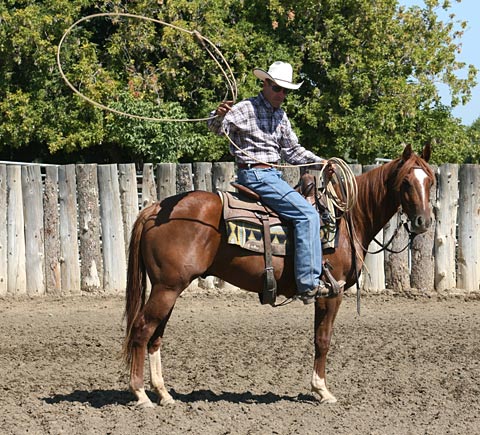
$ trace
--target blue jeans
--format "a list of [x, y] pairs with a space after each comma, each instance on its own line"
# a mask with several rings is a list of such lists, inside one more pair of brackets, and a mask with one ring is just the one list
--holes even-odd
[[320, 238], [320, 217], [314, 206], [308, 203], [302, 195], [297, 192], [286, 182], [281, 177], [281, 172], [273, 168], [263, 169], [243, 169], [238, 172], [238, 182], [259, 194], [263, 202], [274, 210], [285, 220], [292, 222], [294, 229], [294, 263], [297, 292], [302, 293], [314, 289], [319, 283], [322, 270], [322, 254]]

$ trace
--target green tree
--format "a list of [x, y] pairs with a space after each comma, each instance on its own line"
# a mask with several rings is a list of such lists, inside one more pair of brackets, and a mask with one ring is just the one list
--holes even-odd
[[[257, 66], [266, 68], [276, 59], [290, 61], [306, 82], [299, 92], [290, 94], [285, 106], [303, 145], [326, 157], [337, 155], [364, 163], [376, 157], [396, 157], [403, 143], [410, 143], [418, 149], [427, 141], [433, 144], [435, 162], [479, 159], [472, 149], [470, 132], [450, 113], [453, 106], [467, 102], [475, 82], [476, 70], [455, 60], [465, 23], [457, 23], [454, 18], [442, 23], [435, 12], [441, 7], [449, 9], [449, 1], [427, 0], [424, 8], [400, 8], [395, 0], [325, 0], [321, 2], [310, 0], [178, 0], [174, 2], [142, 0], [134, 2], [81, 0], [21, 1], [6, 0], [0, 4], [0, 154], [5, 157], [60, 161], [85, 160], [108, 161], [174, 161], [217, 160], [229, 158], [227, 139], [209, 134], [205, 122], [187, 123], [155, 123], [135, 120], [100, 110], [76, 96], [65, 84], [56, 66], [56, 48], [66, 29], [79, 18], [94, 13], [108, 11], [127, 12], [156, 18], [188, 30], [196, 30], [214, 42], [229, 62], [238, 83], [238, 100], [256, 94], [261, 87], [251, 72]], [[89, 98], [117, 110], [148, 117], [205, 118], [228, 93], [225, 77], [195, 37], [171, 27], [131, 18], [101, 18], [80, 23], [66, 38], [61, 53], [62, 66], [69, 81]], [[452, 93], [451, 106], [443, 105], [438, 94], [436, 83], [444, 83]], [[468, 69], [467, 78], [459, 79], [456, 74], [459, 69]]]
[[467, 150], [465, 161], [468, 163], [480, 163], [480, 116], [472, 124], [472, 125], [468, 127], [467, 132], [470, 141]]
[[[374, 157], [393, 157], [398, 155], [401, 144], [410, 143], [419, 149], [428, 141], [434, 144], [434, 161], [462, 161], [468, 141], [464, 126], [451, 115], [451, 108], [470, 99], [477, 71], [473, 67], [454, 60], [466, 23], [457, 23], [454, 17], [446, 23], [439, 20], [436, 11], [439, 7], [449, 9], [449, 2], [427, 0], [425, 8], [413, 7], [408, 9], [398, 6], [397, 1], [343, 0], [345, 1], [308, 2], [278, 1], [276, 9], [280, 31], [289, 44], [302, 46], [303, 57], [303, 70], [308, 80], [301, 99], [305, 104], [296, 103], [297, 124], [302, 126], [302, 139], [321, 154], [332, 155], [336, 154], [363, 162], [371, 162]], [[452, 94], [452, 105], [448, 107], [441, 103], [437, 83], [444, 83]], [[459, 78], [455, 72], [465, 68], [469, 70], [467, 78]], [[287, 14], [291, 20], [279, 19]]]

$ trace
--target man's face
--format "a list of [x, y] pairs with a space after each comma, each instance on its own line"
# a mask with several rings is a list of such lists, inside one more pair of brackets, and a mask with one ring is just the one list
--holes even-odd
[[289, 90], [281, 87], [277, 85], [273, 82], [267, 79], [263, 82], [263, 94], [264, 96], [274, 108], [279, 108], [285, 99], [287, 94], [288, 94]]

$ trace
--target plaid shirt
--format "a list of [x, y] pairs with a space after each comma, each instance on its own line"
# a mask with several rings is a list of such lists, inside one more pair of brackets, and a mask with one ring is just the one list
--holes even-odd
[[[297, 164], [319, 162], [323, 160], [300, 145], [284, 110], [280, 108], [274, 109], [261, 92], [259, 95], [240, 102], [234, 106], [223, 118], [218, 117], [208, 120], [208, 128], [215, 133], [221, 135], [226, 131], [230, 138], [244, 153], [230, 144], [230, 153], [234, 155], [237, 163], [257, 163], [261, 161], [267, 163], [277, 163], [282, 159], [291, 164]], [[250, 155], [258, 160], [251, 159]]]

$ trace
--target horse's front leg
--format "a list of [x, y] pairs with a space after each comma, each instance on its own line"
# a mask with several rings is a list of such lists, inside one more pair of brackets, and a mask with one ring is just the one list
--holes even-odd
[[342, 294], [333, 298], [329, 298], [317, 299], [315, 306], [315, 354], [314, 367], [311, 384], [312, 391], [320, 396], [320, 403], [334, 403], [338, 400], [331, 394], [326, 385], [326, 359], [329, 349], [333, 332], [333, 325], [342, 300]]

